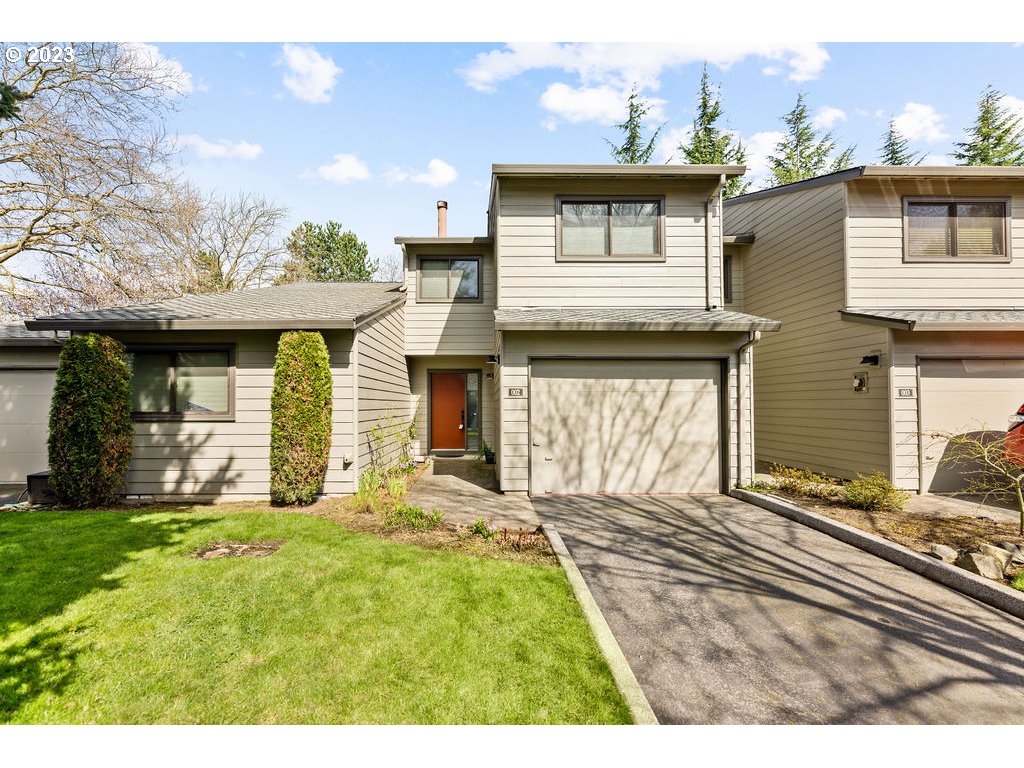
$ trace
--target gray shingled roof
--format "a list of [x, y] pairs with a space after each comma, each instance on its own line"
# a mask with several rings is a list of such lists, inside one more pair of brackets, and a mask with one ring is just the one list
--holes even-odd
[[362, 318], [390, 305], [404, 301], [405, 294], [399, 291], [401, 283], [298, 283], [289, 285], [218, 294], [195, 295], [138, 305], [64, 314], [37, 318], [25, 323], [31, 329], [106, 329], [110, 330], [177, 329], [261, 329], [354, 328]]
[[635, 330], [658, 331], [742, 331], [757, 330], [778, 331], [782, 325], [777, 321], [737, 312], [717, 310], [666, 308], [572, 308], [557, 307], [524, 309], [502, 308], [494, 310], [496, 330]]
[[27, 329], [23, 323], [15, 323], [11, 324], [0, 325], [0, 346], [45, 346], [57, 343], [53, 331], [32, 331]]
[[1013, 331], [1024, 330], [1024, 310], [1011, 309], [934, 310], [908, 309], [848, 308], [839, 312], [844, 319], [853, 321], [919, 331], [975, 330]]

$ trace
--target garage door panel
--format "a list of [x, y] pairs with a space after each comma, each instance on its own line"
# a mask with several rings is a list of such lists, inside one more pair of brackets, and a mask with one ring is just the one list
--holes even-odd
[[1024, 401], [1024, 359], [943, 359], [921, 361], [921, 418], [923, 458], [922, 463], [922, 490], [933, 493], [947, 493], [962, 489], [967, 482], [965, 473], [976, 467], [963, 463], [952, 465], [953, 452], [944, 439], [929, 437], [934, 433], [969, 434], [981, 440], [1002, 441], [1012, 415]]
[[28, 473], [47, 469], [48, 464], [46, 444], [50, 403], [55, 377], [55, 371], [0, 370], [0, 483], [22, 483]]
[[713, 361], [534, 361], [531, 391], [531, 451], [532, 489], [534, 493], [660, 493], [715, 492], [720, 490], [719, 362]]

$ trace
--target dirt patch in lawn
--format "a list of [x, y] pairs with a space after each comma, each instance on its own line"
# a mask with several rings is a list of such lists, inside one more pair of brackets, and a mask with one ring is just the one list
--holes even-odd
[[191, 556], [199, 559], [208, 560], [229, 557], [251, 557], [256, 558], [265, 557], [274, 553], [282, 546], [284, 540], [270, 540], [250, 542], [226, 541], [214, 542], [192, 553]]
[[373, 534], [388, 540], [430, 548], [528, 564], [557, 567], [558, 563], [546, 537], [540, 529], [498, 529], [489, 539], [473, 531], [470, 527], [445, 523], [426, 529], [416, 529], [405, 527], [386, 527], [378, 513], [355, 511], [349, 499], [325, 499], [305, 510], [310, 514], [330, 519], [352, 530]]
[[866, 511], [773, 489], [770, 494], [787, 499], [806, 509], [897, 543], [927, 555], [932, 544], [942, 544], [961, 551], [977, 551], [982, 542], [997, 545], [1001, 542], [1012, 542], [1024, 547], [1024, 537], [1019, 536], [1019, 524], [1011, 522], [994, 520], [983, 516], [962, 515], [952, 516], [929, 515], [909, 510], [895, 511]]

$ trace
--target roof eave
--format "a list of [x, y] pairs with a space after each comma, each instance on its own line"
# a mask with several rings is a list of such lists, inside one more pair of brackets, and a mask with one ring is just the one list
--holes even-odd
[[728, 178], [742, 176], [747, 170], [746, 165], [688, 165], [684, 164], [660, 165], [631, 165], [597, 164], [572, 165], [560, 164], [492, 164], [492, 175], [496, 177], [570, 177], [574, 176], [605, 177], [675, 177], [686, 178], [707, 177], [717, 179], [724, 173]]
[[774, 332], [781, 329], [781, 322], [770, 320], [738, 321], [695, 321], [673, 322], [557, 321], [495, 320], [495, 329], [501, 331], [659, 331], [663, 332], [696, 331], [743, 332], [755, 330]]
[[428, 245], [451, 246], [469, 245], [478, 246], [488, 246], [493, 245], [494, 239], [488, 236], [458, 237], [428, 237], [406, 236], [397, 236], [393, 239], [395, 243], [403, 246], [411, 245], [418, 246]]
[[151, 320], [115, 320], [97, 319], [83, 320], [43, 318], [25, 321], [26, 327], [31, 330], [106, 331], [163, 331], [196, 330], [304, 330], [312, 329], [327, 330], [352, 330], [356, 325], [356, 319], [338, 320], [312, 319], [264, 320], [260, 321], [233, 319], [217, 320], [203, 319]]
[[902, 330], [914, 330], [915, 325], [915, 321], [881, 317], [859, 312], [852, 312], [845, 310], [839, 310], [841, 319], [862, 324], [874, 325]]

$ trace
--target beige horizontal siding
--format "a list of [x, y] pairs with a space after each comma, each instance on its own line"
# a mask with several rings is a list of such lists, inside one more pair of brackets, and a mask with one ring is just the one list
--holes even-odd
[[[726, 486], [732, 486], [739, 476], [737, 452], [739, 419], [737, 413], [737, 370], [735, 350], [747, 339], [746, 334], [720, 333], [667, 333], [657, 332], [635, 333], [556, 333], [504, 332], [503, 337], [502, 362], [498, 392], [500, 400], [499, 475], [502, 490], [508, 492], [527, 492], [529, 476], [529, 385], [528, 364], [530, 356], [615, 357], [630, 358], [659, 357], [727, 358], [728, 441], [726, 447], [728, 453]], [[526, 398], [507, 398], [508, 387], [523, 387]], [[744, 429], [744, 439], [749, 439], [749, 429]], [[749, 448], [745, 448], [745, 455], [750, 456]]]
[[[467, 355], [490, 354], [494, 330], [493, 314], [496, 298], [496, 280], [494, 256], [491, 248], [474, 249], [472, 253], [460, 250], [456, 252], [439, 246], [407, 246], [406, 278], [407, 300], [405, 311], [405, 353], [409, 355]], [[419, 257], [443, 256], [456, 257], [461, 255], [481, 257], [482, 301], [450, 303], [430, 302], [418, 302], [417, 268]]]
[[401, 455], [410, 420], [410, 384], [404, 348], [404, 308], [400, 305], [357, 329], [357, 360], [356, 375], [358, 386], [357, 406], [358, 414], [358, 466], [360, 474], [375, 461], [379, 468], [386, 470], [409, 457]]
[[[705, 202], [716, 181], [604, 180], [559, 179], [555, 181], [502, 179], [497, 220], [498, 305], [503, 306], [705, 306]], [[666, 200], [665, 262], [601, 262], [573, 263], [556, 261], [556, 195], [664, 195]], [[712, 218], [714, 251], [713, 293], [720, 298], [720, 216], [715, 208]]]
[[458, 370], [479, 371], [482, 377], [480, 410], [481, 430], [483, 438], [492, 448], [496, 445], [495, 425], [496, 421], [494, 402], [494, 380], [486, 378], [488, 373], [493, 373], [496, 367], [486, 363], [486, 356], [438, 356], [436, 357], [415, 357], [409, 359], [409, 363], [415, 430], [414, 453], [421, 456], [429, 454], [429, 371]]
[[[742, 251], [743, 311], [782, 321], [782, 332], [765, 334], [754, 350], [754, 415], [755, 454], [759, 462], [804, 466], [841, 477], [889, 468], [886, 330], [842, 321], [838, 313], [845, 305], [844, 256], [844, 193], [841, 183], [804, 191], [725, 206], [726, 230], [755, 232], [755, 242]], [[858, 371], [868, 371], [869, 392], [853, 393], [852, 374]], [[874, 351], [883, 355], [882, 365], [874, 369], [858, 365], [861, 358]]]
[[[279, 332], [247, 332], [204, 333], [187, 332], [125, 333], [116, 336], [127, 344], [182, 343], [234, 343], [236, 347], [235, 402], [236, 412], [234, 421], [137, 422], [133, 456], [127, 479], [127, 493], [171, 499], [207, 498], [216, 499], [266, 499], [269, 495], [270, 400], [273, 384], [273, 369]], [[353, 387], [350, 368], [352, 333], [348, 331], [324, 331], [333, 378], [333, 409], [332, 442], [324, 490], [328, 495], [352, 492], [354, 472], [342, 462], [344, 455], [352, 452], [353, 418]]]
[[[849, 304], [856, 307], [943, 308], [1024, 307], [1024, 180], [892, 180], [865, 178], [849, 182], [848, 252], [849, 256]], [[963, 197], [1011, 197], [1011, 252], [1014, 261], [1008, 263], [903, 263], [903, 197], [928, 195]]]

